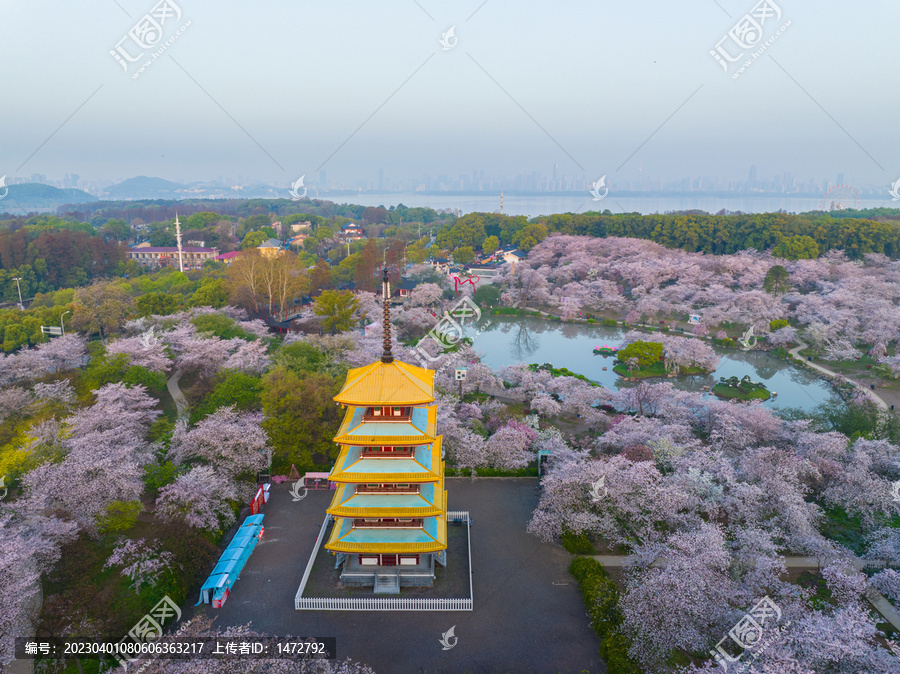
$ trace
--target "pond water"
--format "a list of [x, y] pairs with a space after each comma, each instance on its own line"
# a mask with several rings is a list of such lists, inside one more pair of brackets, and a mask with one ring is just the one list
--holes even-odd
[[[481, 355], [484, 362], [495, 369], [519, 363], [550, 363], [556, 367], [565, 367], [613, 390], [637, 385], [637, 382], [625, 382], [611, 369], [615, 361], [614, 356], [593, 355], [593, 347], [606, 345], [618, 346], [626, 331], [619, 327], [553, 322], [540, 319], [502, 316], [490, 316], [492, 324], [474, 338], [473, 348]], [[749, 374], [752, 380], [764, 383], [769, 390], [779, 394], [764, 403], [768, 408], [792, 407], [810, 410], [820, 404], [838, 399], [827, 382], [806, 370], [771, 356], [766, 352], [714, 348], [721, 358], [719, 368], [713, 374], [648, 380], [652, 382], [669, 381], [680, 390], [699, 391], [705, 386], [714, 386], [720, 377], [743, 376]]]

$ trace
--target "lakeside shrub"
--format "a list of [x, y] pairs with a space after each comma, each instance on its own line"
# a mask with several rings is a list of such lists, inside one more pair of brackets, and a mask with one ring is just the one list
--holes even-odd
[[590, 555], [594, 554], [594, 549], [593, 544], [588, 535], [584, 532], [576, 534], [564, 528], [562, 535], [562, 545], [566, 551], [572, 554], [579, 554]]
[[622, 617], [618, 605], [620, 595], [617, 587], [600, 562], [588, 557], [578, 557], [570, 564], [569, 571], [579, 584], [582, 596], [592, 627], [602, 642], [598, 651], [605, 663], [608, 674], [639, 674], [642, 670], [629, 658], [628, 651], [631, 644], [630, 639], [621, 632]]

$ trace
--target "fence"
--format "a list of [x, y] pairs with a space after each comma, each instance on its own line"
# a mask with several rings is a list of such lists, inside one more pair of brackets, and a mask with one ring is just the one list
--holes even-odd
[[306, 597], [302, 596], [321, 545], [328, 525], [331, 519], [331, 515], [326, 515], [313, 551], [307, 565], [295, 598], [295, 610], [371, 610], [394, 611], [398, 610], [421, 611], [473, 611], [473, 596], [471, 550], [471, 521], [467, 511], [452, 511], [447, 513], [447, 521], [460, 520], [467, 522], [467, 530], [469, 565], [470, 594], [469, 598], [436, 598], [380, 597], [334, 598]]
[[400, 598], [378, 597], [356, 598], [309, 598], [297, 597], [295, 603], [297, 610], [439, 610], [443, 611], [464, 610], [473, 611], [473, 602], [471, 598]]

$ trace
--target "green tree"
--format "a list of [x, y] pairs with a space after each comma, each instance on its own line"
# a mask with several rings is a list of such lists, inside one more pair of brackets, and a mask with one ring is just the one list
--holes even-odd
[[189, 216], [185, 222], [185, 226], [186, 230], [202, 230], [218, 222], [223, 217], [219, 214], [211, 212], [198, 212]]
[[81, 330], [89, 334], [98, 333], [102, 339], [111, 332], [116, 330], [121, 326], [132, 311], [132, 300], [128, 292], [122, 287], [114, 282], [98, 281], [91, 285], [78, 289], [75, 294], [74, 301], [75, 308], [72, 323], [74, 329]]
[[292, 463], [296, 465], [301, 473], [314, 468], [327, 469], [336, 457], [338, 448], [331, 439], [336, 435], [340, 422], [340, 411], [331, 398], [337, 393], [336, 381], [326, 373], [302, 375], [280, 366], [268, 372], [263, 379], [262, 405], [266, 419], [263, 423], [274, 449], [273, 468], [276, 472], [286, 472]]
[[663, 356], [663, 345], [656, 342], [650, 342], [638, 340], [621, 349], [617, 353], [617, 359], [623, 363], [627, 363], [633, 358], [637, 359], [636, 363], [639, 368], [647, 367], [660, 361]]
[[548, 231], [545, 225], [538, 223], [534, 223], [528, 225], [519, 231], [513, 238], [513, 242], [518, 248], [527, 253], [532, 248], [545, 239], [548, 235]]
[[109, 219], [103, 226], [101, 230], [102, 234], [113, 237], [117, 241], [124, 242], [131, 236], [131, 228], [123, 219]]
[[498, 236], [488, 236], [482, 245], [482, 250], [485, 255], [492, 255], [499, 247], [500, 242]]
[[178, 310], [182, 303], [183, 299], [182, 295], [175, 295], [162, 292], [152, 292], [140, 296], [134, 300], [134, 307], [140, 316], [159, 315], [169, 315], [174, 313]]
[[335, 286], [353, 281], [355, 277], [357, 263], [360, 261], [360, 254], [353, 254], [344, 258], [340, 263], [331, 269], [331, 284]]
[[199, 333], [208, 333], [225, 340], [232, 339], [238, 337], [247, 340], [253, 340], [255, 336], [241, 329], [239, 323], [225, 315], [216, 313], [212, 313], [196, 316], [191, 319], [191, 323], [196, 327]]
[[473, 300], [481, 307], [495, 307], [499, 305], [501, 296], [501, 291], [495, 286], [491, 284], [477, 286], [473, 294]]
[[453, 258], [456, 263], [461, 264], [470, 264], [474, 259], [474, 249], [470, 246], [464, 246], [453, 251]]
[[96, 390], [109, 383], [121, 382], [130, 386], [141, 384], [145, 386], [152, 392], [161, 393], [166, 387], [166, 377], [161, 373], [151, 371], [144, 367], [128, 364], [128, 357], [124, 354], [109, 355], [102, 352], [93, 356], [87, 366], [78, 373], [78, 389], [81, 395]]
[[200, 286], [192, 296], [189, 302], [190, 306], [209, 306], [215, 308], [220, 308], [226, 305], [229, 297], [227, 285], [224, 279], [213, 279], [208, 277], [203, 279]]
[[191, 411], [190, 420], [192, 424], [196, 423], [206, 416], [215, 412], [218, 408], [233, 405], [240, 411], [254, 411], [260, 409], [261, 403], [262, 384], [260, 378], [243, 372], [228, 370], [224, 370], [217, 374], [212, 391], [203, 402]]
[[788, 271], [782, 265], [773, 265], [767, 272], [764, 279], [764, 287], [767, 292], [774, 295], [782, 294], [790, 289], [790, 279]]
[[245, 235], [241, 243], [241, 250], [244, 250], [256, 248], [270, 238], [263, 231], [254, 231]]
[[407, 258], [410, 263], [415, 264], [422, 264], [427, 258], [427, 252], [420, 242], [416, 242], [407, 248]]
[[17, 349], [29, 343], [29, 336], [28, 332], [22, 325], [14, 324], [5, 327], [3, 334], [3, 350], [9, 352]]
[[315, 315], [322, 317], [323, 328], [332, 334], [349, 329], [354, 324], [353, 315], [359, 306], [359, 300], [351, 293], [346, 291], [324, 290], [315, 300], [313, 304], [313, 311]]
[[771, 251], [773, 256], [789, 260], [804, 259], [813, 259], [819, 256], [819, 248], [815, 240], [809, 236], [803, 235], [782, 237], [778, 244]]
[[136, 499], [132, 501], [114, 501], [107, 505], [105, 512], [98, 519], [98, 528], [101, 533], [114, 533], [127, 531], [134, 527], [137, 521], [139, 515], [143, 509], [142, 503]]
[[258, 214], [244, 218], [239, 224], [238, 229], [238, 235], [242, 237], [245, 233], [261, 230], [262, 228], [271, 226], [271, 221], [268, 215]]

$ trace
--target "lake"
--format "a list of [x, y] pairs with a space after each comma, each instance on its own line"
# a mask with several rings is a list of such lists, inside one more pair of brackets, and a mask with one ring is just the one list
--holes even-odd
[[[550, 363], [556, 367], [565, 367], [613, 390], [637, 385], [637, 382], [625, 382], [611, 370], [616, 358], [592, 354], [594, 346], [618, 346], [626, 331], [622, 329], [589, 324], [562, 323], [530, 318], [491, 316], [492, 324], [475, 337], [473, 347], [482, 357], [483, 361], [494, 369], [519, 363]], [[770, 391], [779, 393], [777, 398], [771, 398], [763, 404], [771, 408], [792, 407], [810, 410], [820, 404], [838, 399], [828, 382], [806, 370], [774, 357], [763, 351], [746, 351], [715, 348], [721, 359], [718, 369], [713, 374], [648, 380], [652, 382], [669, 381], [680, 390], [701, 391], [702, 387], [715, 385], [720, 377], [743, 376], [749, 374], [752, 380], [763, 382]], [[480, 326], [488, 319], [483, 318]]]

